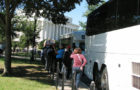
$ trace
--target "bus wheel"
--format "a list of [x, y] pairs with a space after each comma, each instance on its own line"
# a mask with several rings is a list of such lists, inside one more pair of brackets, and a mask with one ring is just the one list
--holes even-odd
[[100, 85], [99, 83], [100, 77], [99, 79], [100, 74], [97, 68], [96, 68], [93, 73], [93, 79], [95, 83], [97, 89]]
[[100, 90], [109, 90], [108, 75], [106, 66], [102, 71], [101, 69], [101, 78], [100, 76], [101, 83], [100, 84], [102, 89]]

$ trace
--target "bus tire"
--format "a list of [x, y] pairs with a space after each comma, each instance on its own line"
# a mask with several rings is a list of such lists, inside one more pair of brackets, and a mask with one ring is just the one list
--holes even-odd
[[102, 68], [100, 75], [101, 75], [100, 78], [100, 86], [101, 90], [109, 90], [108, 75], [107, 69], [106, 66], [103, 70]]
[[94, 64], [93, 73], [93, 79], [95, 83], [96, 87], [97, 88], [98, 88], [100, 84], [99, 85], [99, 81], [100, 77], [99, 79], [100, 74], [98, 68], [98, 64], [96, 63]]

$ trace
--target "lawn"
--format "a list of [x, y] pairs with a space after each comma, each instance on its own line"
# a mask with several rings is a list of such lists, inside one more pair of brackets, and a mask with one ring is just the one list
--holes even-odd
[[[31, 52], [27, 53], [28, 52], [13, 52], [12, 55], [15, 56], [22, 56], [31, 57], [32, 53], [31, 55]], [[39, 53], [35, 53], [34, 57], [36, 58], [40, 58], [40, 54]]]
[[13, 72], [11, 76], [7, 77], [3, 77], [1, 76], [3, 69], [4, 59], [2, 58], [0, 58], [0, 90], [55, 90], [54, 82], [53, 81], [50, 76], [47, 72], [47, 71], [44, 70], [44, 68], [39, 61], [36, 61], [31, 64], [29, 60], [19, 59], [13, 58], [12, 61], [12, 72]]

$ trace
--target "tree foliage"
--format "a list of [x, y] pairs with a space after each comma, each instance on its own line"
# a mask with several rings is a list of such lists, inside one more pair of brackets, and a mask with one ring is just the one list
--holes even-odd
[[96, 5], [100, 3], [104, 2], [104, 0], [86, 0], [89, 5]]
[[[93, 6], [91, 2], [91, 5], [88, 5], [87, 8], [86, 12], [84, 12], [83, 17], [88, 17], [89, 14], [95, 10], [100, 6], [104, 4], [105, 2], [105, 0], [100, 1], [101, 0], [96, 0], [100, 2], [97, 3], [94, 5]], [[86, 22], [82, 22], [80, 21], [79, 23], [82, 28], [82, 30], [86, 30]], [[95, 0], [90, 0], [93, 1]]]
[[40, 31], [40, 28], [36, 28], [38, 29], [34, 32], [34, 22], [32, 21], [25, 20], [21, 22], [21, 30], [23, 33], [21, 37], [20, 38], [20, 44], [22, 45], [19, 45], [23, 48], [28, 47], [33, 44], [33, 42], [34, 40], [33, 41], [34, 37], [33, 39], [34, 35], [35, 35], [37, 39]]
[[38, 45], [39, 50], [40, 49], [43, 49], [43, 47], [45, 40], [42, 40]]
[[[11, 71], [11, 30], [12, 22], [11, 24], [12, 19], [16, 13], [15, 10], [21, 8], [19, 9], [23, 9], [25, 11], [26, 15], [31, 16], [32, 16], [34, 13], [36, 17], [42, 16], [46, 18], [47, 18], [55, 23], [61, 23], [65, 24], [67, 20], [64, 15], [65, 12], [68, 12], [75, 8], [75, 4], [78, 3], [79, 5], [82, 0], [0, 0], [0, 23], [1, 21], [4, 25], [5, 23], [5, 34], [6, 42], [5, 59], [5, 65], [3, 74], [5, 75], [10, 73]], [[1, 17], [4, 15], [1, 13], [5, 13], [5, 18]]]
[[81, 4], [79, 3], [83, 0], [41, 0], [43, 1], [37, 0], [28, 0], [24, 3], [25, 7], [24, 10], [26, 13], [26, 15], [30, 16], [34, 14], [38, 17], [41, 16], [42, 16], [49, 19], [50, 20], [54, 22], [52, 23], [60, 23], [65, 24], [67, 20], [65, 16], [64, 15], [65, 12], [68, 12], [75, 8], [75, 3]]
[[[18, 26], [19, 21], [22, 19], [19, 16], [14, 16], [11, 23], [11, 38], [13, 39], [13, 38], [15, 38], [17, 35], [16, 35], [16, 31], [20, 31], [20, 28]], [[2, 21], [0, 21], [0, 31], [1, 33], [0, 33], [0, 41], [2, 42], [2, 41], [5, 41], [5, 26], [6, 26], [5, 23], [2, 22]], [[1, 12], [3, 18], [5, 18], [5, 14], [3, 14]], [[4, 22], [5, 22], [5, 21]]]

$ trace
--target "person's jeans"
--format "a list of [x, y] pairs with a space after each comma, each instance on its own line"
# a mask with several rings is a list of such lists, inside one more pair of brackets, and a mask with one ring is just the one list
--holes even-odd
[[80, 79], [82, 74], [82, 70], [80, 70], [80, 67], [73, 67], [73, 73], [76, 72], [76, 80], [75, 78], [76, 82], [75, 81], [76, 85], [76, 88], [80, 87], [79, 86]]

